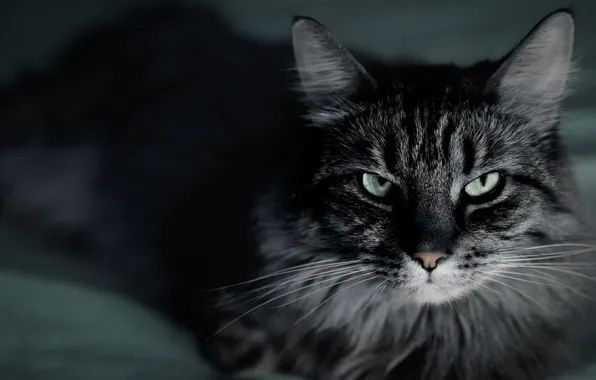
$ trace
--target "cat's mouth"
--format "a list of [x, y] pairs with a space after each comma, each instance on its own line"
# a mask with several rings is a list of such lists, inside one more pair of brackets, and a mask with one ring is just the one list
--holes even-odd
[[469, 292], [469, 286], [462, 282], [457, 272], [456, 263], [447, 261], [430, 272], [422, 268], [417, 263], [413, 263], [408, 268], [410, 272], [408, 289], [410, 289], [413, 301], [422, 304], [439, 304], [451, 301]]

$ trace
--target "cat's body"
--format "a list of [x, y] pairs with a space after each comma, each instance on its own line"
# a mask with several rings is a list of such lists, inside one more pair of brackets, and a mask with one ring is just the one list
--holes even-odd
[[[115, 253], [100, 259], [112, 262], [114, 271], [129, 267], [129, 275], [146, 276], [148, 284], [154, 281], [154, 271], [161, 271], [161, 263], [144, 274], [139, 263], [152, 259], [144, 251], [146, 243], [156, 245], [157, 232], [173, 222], [164, 216], [187, 206], [190, 219], [197, 210], [210, 218], [190, 227], [206, 232], [200, 235], [214, 239], [198, 244], [207, 251], [216, 251], [226, 236], [218, 224], [236, 209], [239, 216], [225, 222], [231, 233], [238, 236], [245, 231], [245, 227], [250, 199], [264, 185], [258, 176], [268, 179], [284, 149], [271, 141], [291, 140], [301, 112], [292, 100], [285, 80], [292, 49], [255, 43], [236, 36], [217, 15], [206, 9], [165, 6], [149, 9], [110, 25], [87, 32], [63, 53], [57, 63], [46, 72], [22, 75], [2, 93], [3, 157], [0, 164], [3, 181], [3, 213], [26, 226], [74, 242], [78, 249], [106, 252], [95, 245], [113, 245], [118, 251], [140, 244], [138, 254]], [[244, 184], [242, 193], [232, 188], [217, 189], [202, 185], [219, 179], [221, 172], [229, 173]], [[150, 291], [140, 290], [142, 298], [155, 299]], [[194, 257], [197, 252], [189, 250], [179, 255]], [[239, 244], [232, 252], [247, 247]], [[234, 61], [242, 56], [242, 65]]]
[[[479, 64], [473, 67], [402, 65], [394, 67], [373, 61], [362, 66], [317, 22], [305, 18], [294, 20], [293, 41], [302, 94], [290, 90], [295, 83], [289, 46], [260, 45], [236, 36], [211, 13], [190, 8], [165, 7], [96, 33], [70, 49], [54, 71], [12, 86], [2, 93], [0, 174], [4, 211], [60, 235], [77, 235], [88, 247], [88, 257], [104, 266], [127, 291], [167, 313], [195, 333], [204, 353], [225, 371], [281, 371], [321, 380], [381, 379], [540, 380], [580, 358], [589, 333], [594, 255], [564, 147], [558, 135], [559, 107], [569, 71], [573, 29], [571, 17], [562, 11], [543, 22], [514, 52], [498, 62]], [[492, 183], [487, 199], [477, 195]], [[243, 285], [205, 291], [246, 281]]]

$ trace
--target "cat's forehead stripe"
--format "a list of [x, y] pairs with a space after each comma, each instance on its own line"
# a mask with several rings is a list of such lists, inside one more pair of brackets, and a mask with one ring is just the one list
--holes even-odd
[[[397, 119], [395, 124], [389, 127], [397, 129], [398, 139], [402, 141], [397, 143], [397, 147], [405, 152], [411, 167], [445, 165], [453, 161], [460, 162], [468, 172], [474, 163], [474, 150], [465, 148], [472, 145], [470, 141], [466, 142], [465, 136], [461, 134], [462, 127], [471, 121], [468, 117], [451, 110], [441, 103], [437, 104], [420, 104], [410, 111], [403, 112], [406, 116]], [[408, 118], [408, 114], [413, 115]]]

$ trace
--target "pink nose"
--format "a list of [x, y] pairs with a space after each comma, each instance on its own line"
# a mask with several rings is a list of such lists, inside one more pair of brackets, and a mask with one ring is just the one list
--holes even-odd
[[423, 268], [429, 272], [435, 269], [440, 262], [446, 260], [446, 254], [439, 252], [432, 251], [428, 252], [418, 252], [413, 255], [414, 260], [420, 264]]

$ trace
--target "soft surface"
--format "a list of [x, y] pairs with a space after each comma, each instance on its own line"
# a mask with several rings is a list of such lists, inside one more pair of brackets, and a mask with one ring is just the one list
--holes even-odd
[[203, 379], [215, 378], [206, 367], [202, 366], [195, 358], [190, 340], [180, 332], [172, 329], [155, 316], [128, 301], [98, 290], [104, 288], [98, 278], [84, 268], [74, 265], [54, 251], [42, 250], [10, 229], [2, 228], [0, 247], [0, 370], [0, 379], [137, 379]]
[[[32, 245], [28, 239], [0, 226], [0, 378], [4, 380], [19, 379], [169, 379], [208, 379], [216, 377], [205, 365], [196, 359], [188, 337], [166, 325], [156, 316], [120, 298], [97, 290], [102, 280], [62, 258], [48, 259], [48, 248]], [[556, 8], [570, 5], [569, 1], [539, 0], [489, 2], [473, 0], [450, 2], [436, 0], [404, 1], [318, 0], [217, 0], [218, 4], [242, 30], [267, 39], [289, 38], [290, 18], [295, 14], [310, 15], [323, 21], [347, 44], [374, 51], [388, 58], [400, 54], [435, 61], [455, 61], [466, 64], [487, 57], [494, 58], [508, 50], [538, 19]], [[110, 14], [141, 0], [114, 1], [98, 0], [64, 0], [53, 2], [42, 0], [8, 1], [0, 3], [0, 79], [8, 79], [22, 63], [42, 65], [78, 27], [100, 20]], [[596, 75], [596, 49], [593, 42], [596, 34], [596, 2], [585, 0], [574, 4], [577, 16], [577, 51], [582, 68], [575, 86], [577, 92], [570, 98], [564, 132], [577, 158], [578, 176], [587, 197], [596, 202]], [[596, 359], [594, 368], [582, 370], [575, 376], [567, 376], [565, 380], [595, 379], [596, 375]]]

